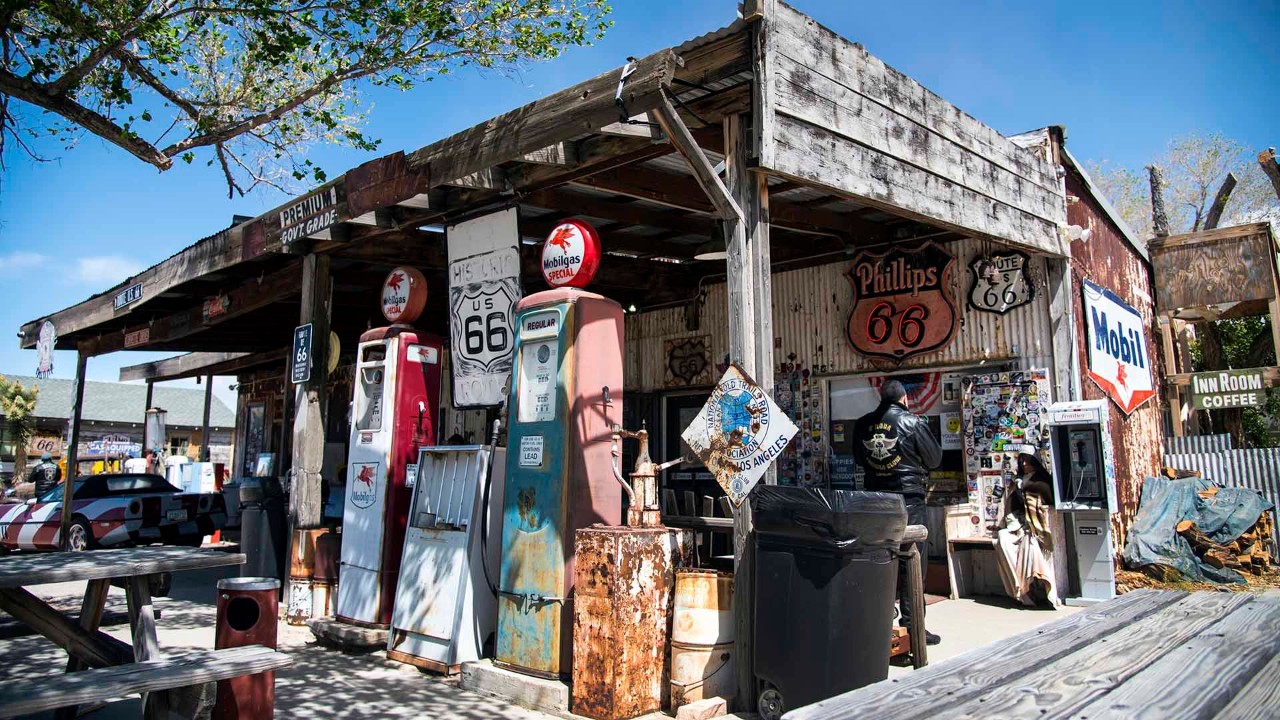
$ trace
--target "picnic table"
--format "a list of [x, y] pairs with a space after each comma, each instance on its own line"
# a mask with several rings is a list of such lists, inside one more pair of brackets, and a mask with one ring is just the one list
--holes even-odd
[[[67, 651], [69, 658], [65, 674], [25, 678], [21, 683], [7, 683], [0, 691], [0, 718], [62, 708], [102, 701], [141, 692], [146, 718], [168, 718], [168, 690], [272, 670], [289, 663], [288, 656], [257, 646], [189, 653], [165, 658], [159, 649], [151, 589], [153, 579], [167, 573], [240, 565], [246, 561], [243, 554], [184, 547], [146, 547], [75, 553], [16, 554], [0, 560], [0, 608]], [[112, 579], [124, 582], [128, 608], [132, 643], [125, 643], [98, 630]], [[88, 581], [78, 618], [72, 619], [26, 589], [32, 586], [71, 581]]]
[[872, 717], [883, 720], [978, 718], [1072, 718], [1094, 720], [1130, 718], [1241, 720], [1280, 717], [1280, 591], [1255, 593], [1162, 591], [1145, 589], [1128, 593], [1044, 626], [894, 679], [886, 680], [785, 714], [785, 720], [828, 720]]

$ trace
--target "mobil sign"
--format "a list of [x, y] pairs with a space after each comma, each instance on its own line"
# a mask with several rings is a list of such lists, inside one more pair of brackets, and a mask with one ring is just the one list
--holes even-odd
[[1084, 279], [1083, 284], [1085, 319], [1087, 330], [1088, 374], [1127, 415], [1155, 395], [1146, 335], [1146, 326], [1140, 314], [1111, 291]]

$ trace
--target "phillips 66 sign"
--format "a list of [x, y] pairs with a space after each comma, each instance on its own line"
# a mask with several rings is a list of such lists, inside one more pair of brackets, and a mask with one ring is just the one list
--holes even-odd
[[908, 358], [942, 349], [953, 340], [957, 327], [958, 314], [952, 288], [955, 258], [941, 246], [929, 242], [915, 248], [893, 248], [881, 253], [865, 251], [858, 255], [846, 275], [853, 288], [853, 305], [847, 325], [847, 335], [854, 349], [864, 355], [900, 363]]
[[504, 389], [509, 379], [513, 363], [514, 339], [514, 306], [521, 296], [517, 220], [516, 210], [512, 208], [451, 226], [447, 230], [450, 265], [449, 272], [449, 294], [452, 361], [453, 405], [459, 408], [491, 407], [499, 404], [506, 396]]

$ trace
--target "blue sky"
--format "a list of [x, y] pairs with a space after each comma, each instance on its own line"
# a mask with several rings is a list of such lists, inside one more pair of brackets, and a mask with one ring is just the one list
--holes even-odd
[[[1280, 80], [1280, 5], [1273, 2], [1132, 2], [980, 3], [942, 2], [894, 3], [823, 0], [796, 0], [793, 4], [1001, 132], [1011, 134], [1052, 124], [1066, 125], [1070, 150], [1077, 158], [1137, 166], [1160, 152], [1170, 137], [1192, 131], [1217, 131], [1255, 148], [1280, 145]], [[44, 149], [60, 159], [43, 165], [12, 154], [0, 190], [0, 263], [8, 280], [0, 285], [0, 339], [0, 372], [33, 374], [35, 352], [17, 350], [16, 332], [22, 323], [73, 304], [228, 224], [233, 214], [256, 215], [286, 199], [273, 190], [230, 201], [218, 172], [200, 162], [161, 174], [113, 147], [86, 136], [74, 150]], [[571, 50], [556, 61], [535, 66], [513, 77], [467, 70], [404, 94], [385, 91], [369, 96], [375, 105], [368, 133], [384, 141], [378, 154], [417, 147], [625, 62], [627, 55], [645, 55], [728, 23], [735, 17], [734, 0], [614, 0], [614, 28], [596, 46]], [[158, 357], [142, 353], [119, 353], [89, 361], [89, 377], [114, 381], [118, 367]], [[310, 156], [334, 174], [375, 155], [318, 147]], [[70, 378], [75, 370], [72, 353], [58, 353], [54, 374]]]

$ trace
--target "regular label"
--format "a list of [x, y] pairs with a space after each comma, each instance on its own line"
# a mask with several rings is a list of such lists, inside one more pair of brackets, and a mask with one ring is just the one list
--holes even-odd
[[522, 467], [540, 467], [542, 464], [544, 441], [543, 436], [526, 436], [521, 438], [519, 464]]

